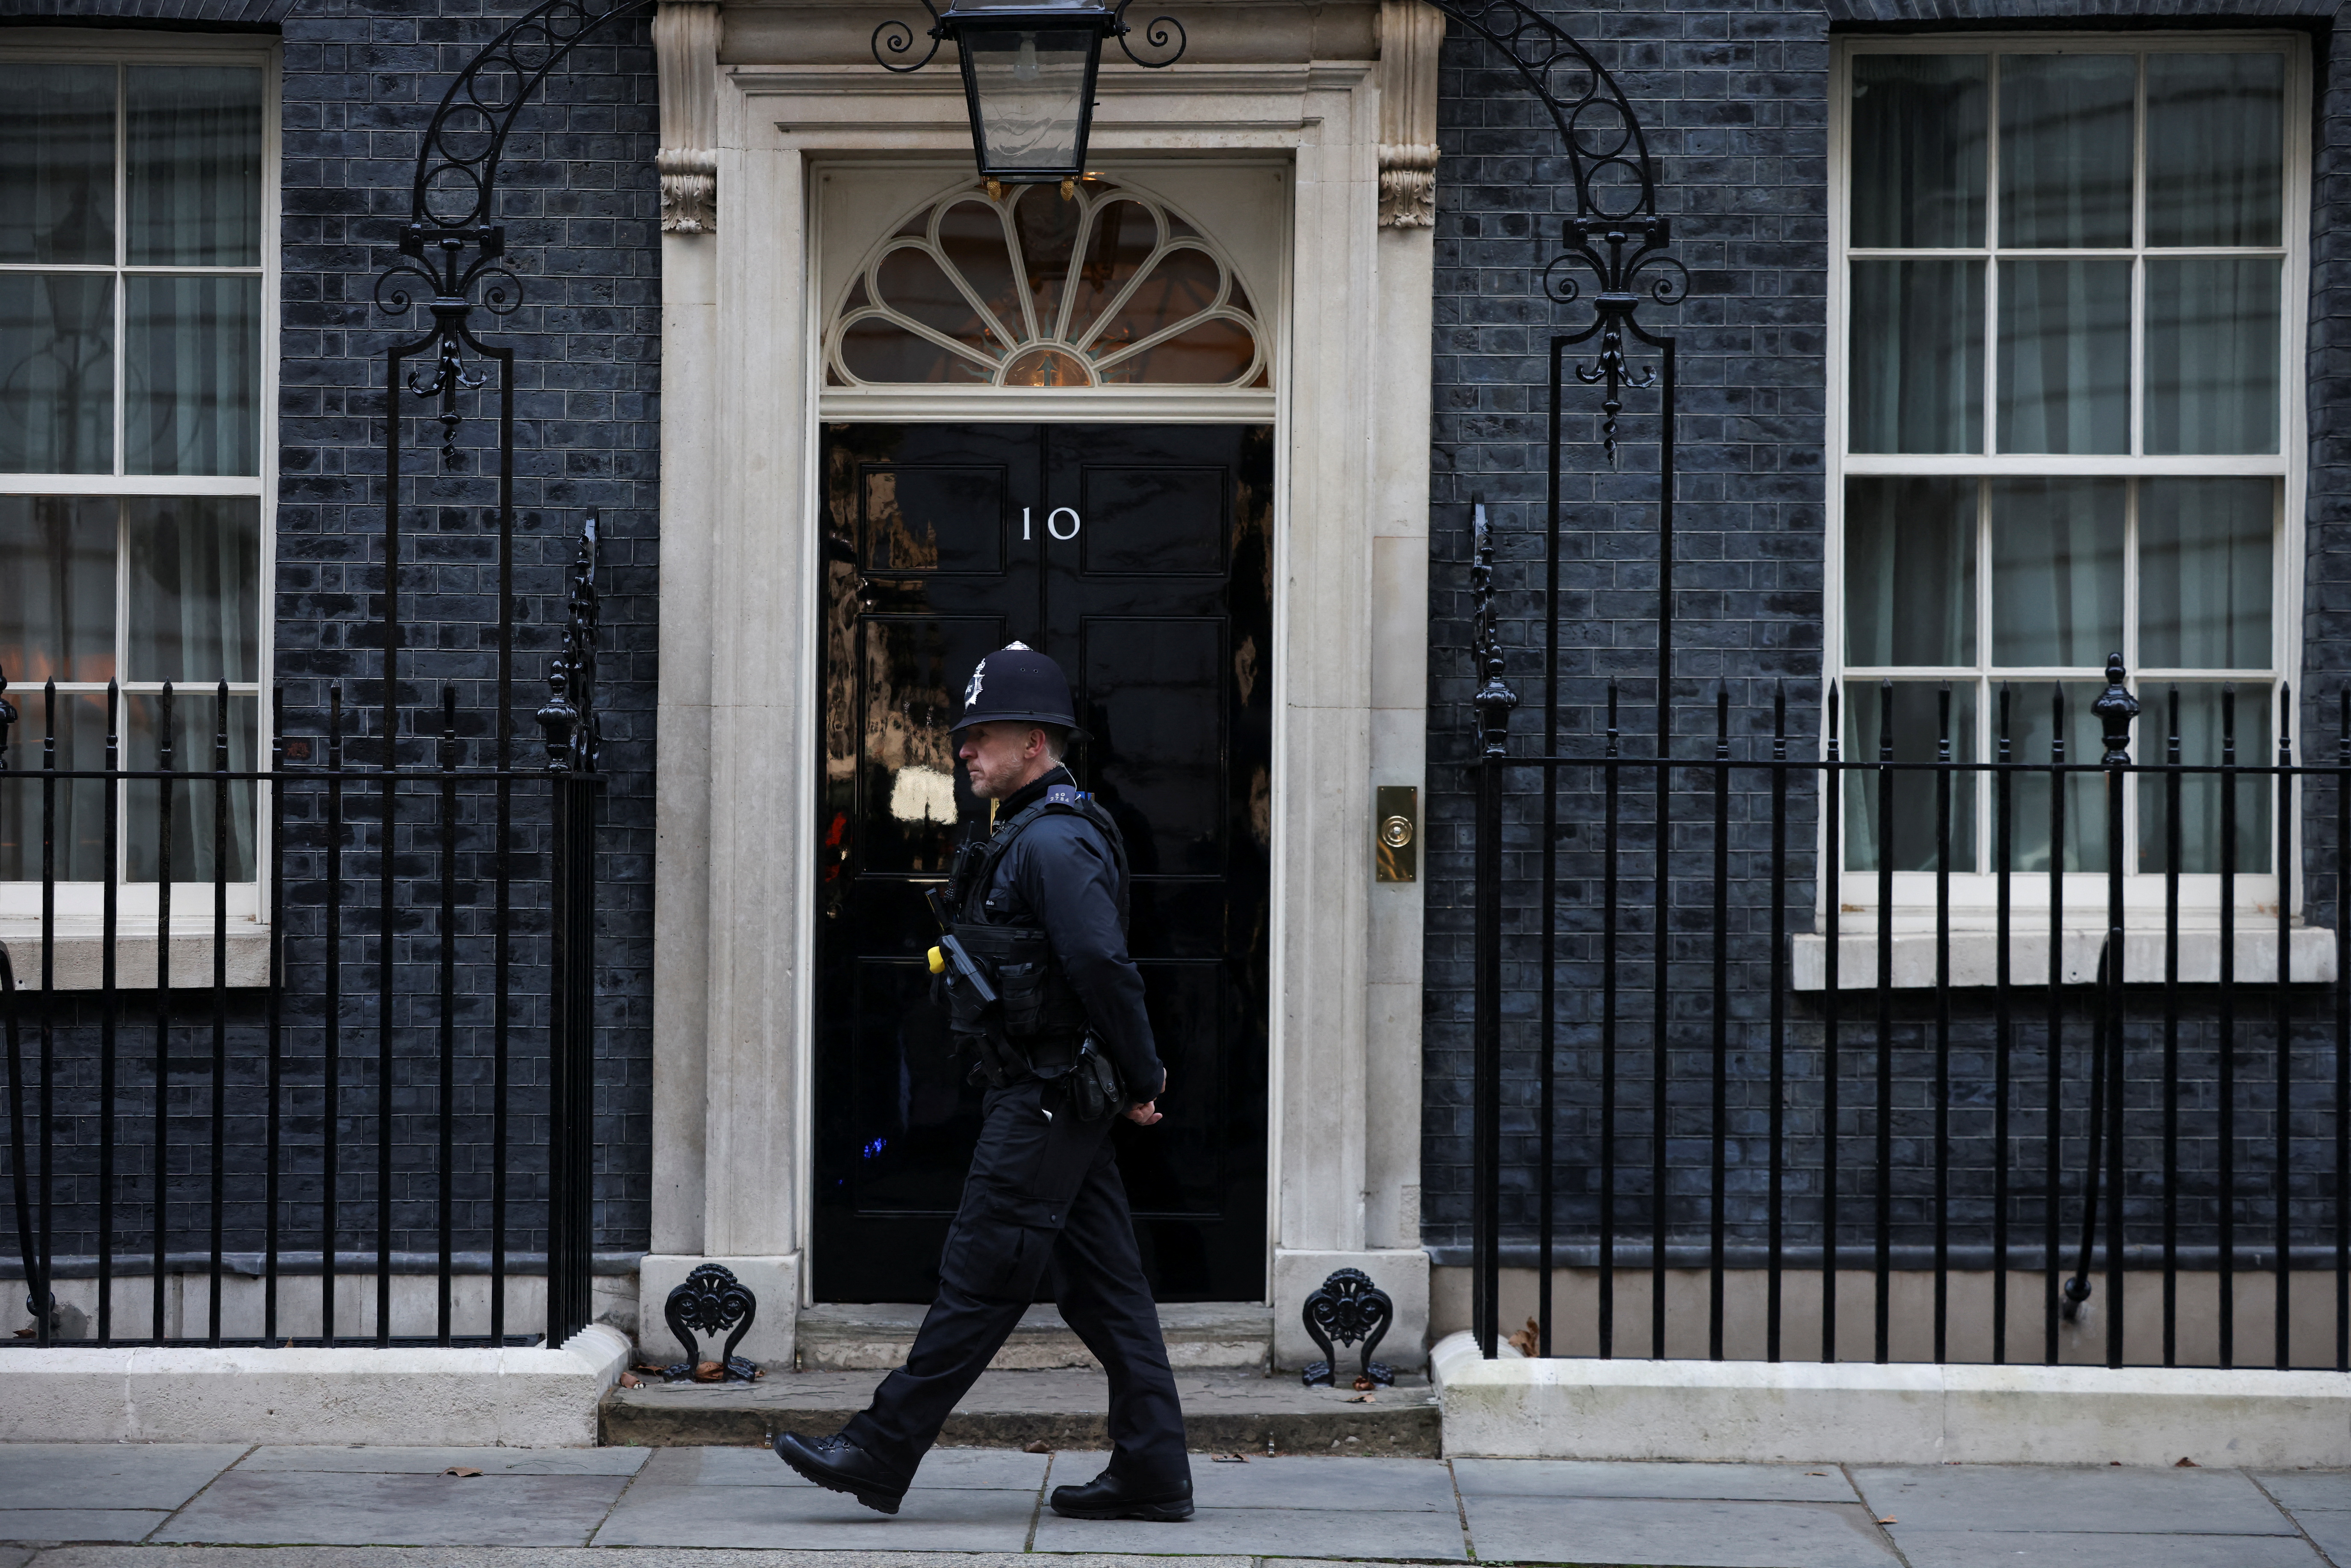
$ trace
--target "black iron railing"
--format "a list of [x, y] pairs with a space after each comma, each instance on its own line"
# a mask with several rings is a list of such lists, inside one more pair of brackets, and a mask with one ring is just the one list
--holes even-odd
[[[324, 714], [293, 716], [273, 697], [267, 768], [233, 768], [228, 687], [206, 694], [214, 720], [206, 756], [174, 755], [174, 688], [161, 689], [155, 768], [125, 767], [122, 693], [107, 690], [102, 767], [60, 766], [61, 697], [50, 683], [24, 718], [38, 764], [10, 771], [9, 735], [0, 732], [1, 811], [37, 859], [39, 915], [28, 936], [0, 944], [0, 1020], [6, 1057], [8, 1168], [19, 1273], [35, 1343], [490, 1343], [566, 1339], [590, 1321], [595, 824], [597, 790], [595, 521], [583, 534], [563, 647], [551, 662], [542, 768], [465, 765], [467, 750], [508, 754], [505, 737], [462, 737], [455, 686], [426, 713], [393, 711], [391, 735], [433, 740], [434, 765], [398, 767], [388, 736], [360, 734], [336, 687]], [[73, 795], [97, 803], [95, 886], [70, 881]], [[192, 888], [172, 838], [193, 826], [210, 848], [200, 910], [174, 909]], [[149, 867], [170, 869], [142, 885], [123, 875], [133, 833]], [[60, 917], [60, 892], [97, 898], [94, 918]], [[200, 974], [174, 973], [175, 949], [206, 947]], [[152, 896], [153, 914], [125, 915], [123, 893]], [[543, 1313], [517, 1281], [545, 1277]]]
[[[1901, 735], [1893, 682], [1830, 697], [1825, 741], [1792, 748], [1784, 691], [1761, 723], [1734, 736], [1730, 690], [1715, 693], [1712, 745], [1677, 758], [1621, 728], [1616, 691], [1549, 756], [1510, 757], [1483, 721], [1478, 797], [1474, 1327], [1489, 1354], [1523, 1311], [1520, 1343], [1541, 1354], [2351, 1366], [2351, 883], [2340, 873], [2351, 829], [2351, 687], [2326, 756], [2295, 755], [2290, 690], [2221, 687], [2212, 751], [2184, 745], [2179, 685], [2134, 691], [2118, 655], [2091, 708], [2103, 749], [2067, 755], [2067, 694], [2043, 685], [1998, 691], [1980, 761], [1943, 685], [1935, 726]], [[1499, 684], [1488, 555], [1473, 565], [1489, 687]], [[1838, 732], [1841, 702], [1876, 730], [1869, 755], [1848, 755]], [[2331, 841], [2300, 841], [2310, 811], [2332, 818]], [[2028, 712], [2050, 735], [2024, 755]], [[1522, 1274], [1507, 1312], [1504, 1255]]]

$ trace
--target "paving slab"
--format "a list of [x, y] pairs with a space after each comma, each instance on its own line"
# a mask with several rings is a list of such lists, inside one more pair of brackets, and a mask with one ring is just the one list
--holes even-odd
[[[670, 1548], [390, 1548], [312, 1545], [261, 1548], [222, 1546], [57, 1546], [16, 1560], [0, 1548], [0, 1568], [812, 1568], [809, 1554], [799, 1551], [716, 1549], [698, 1551], [689, 1559]], [[825, 1552], [820, 1568], [944, 1568], [938, 1553], [904, 1551], [842, 1551]], [[1170, 1568], [1165, 1558], [1094, 1553], [1056, 1557], [1049, 1568]], [[957, 1554], [951, 1568], [1044, 1568], [1036, 1558], [1003, 1552]], [[1244, 1556], [1187, 1557], [1180, 1568], [1254, 1568], [1253, 1559]]]
[[2256, 1472], [2255, 1479], [2279, 1504], [2298, 1514], [2304, 1511], [2351, 1511], [2351, 1472], [2323, 1470], [2305, 1471]]
[[0, 1443], [0, 1499], [7, 1509], [87, 1509], [99, 1500], [109, 1510], [172, 1510], [180, 1507], [247, 1451], [245, 1445], [80, 1444]]
[[2293, 1525], [2245, 1474], [2220, 1469], [2154, 1469], [2119, 1467], [2071, 1469], [1995, 1466], [1855, 1467], [1853, 1474], [1866, 1501], [1881, 1516], [1896, 1516], [1910, 1530], [1953, 1532], [1993, 1525], [2001, 1531], [2159, 1535], [2173, 1533], [2254, 1535], [2292, 1533]]
[[2326, 1568], [2309, 1544], [2297, 1537], [2266, 1537], [2235, 1534], [2146, 1535], [2112, 1531], [2078, 1532], [1919, 1531], [1899, 1529], [1893, 1531], [1910, 1568], [2043, 1568], [2055, 1563], [2066, 1568]]
[[1481, 1561], [1672, 1565], [1676, 1568], [1897, 1568], [1898, 1560], [1865, 1510], [1858, 1505], [1677, 1499], [1569, 1499], [1483, 1496], [1463, 1499], [1470, 1539]]
[[593, 1538], [598, 1546], [731, 1547], [1018, 1552], [1024, 1548], [1038, 1504], [1037, 1491], [942, 1487], [914, 1488], [908, 1492], [896, 1516], [883, 1516], [850, 1497], [807, 1485], [661, 1485], [642, 1481], [632, 1488]]
[[559, 1475], [627, 1476], [635, 1474], [650, 1455], [645, 1449], [613, 1448], [414, 1448], [354, 1445], [342, 1447], [297, 1446], [257, 1448], [237, 1466], [238, 1471], [305, 1471], [435, 1475], [451, 1467], [475, 1468], [488, 1475]]
[[1860, 1500], [1842, 1470], [1834, 1467], [1796, 1465], [1460, 1458], [1452, 1467], [1459, 1492], [1465, 1499], [1477, 1496], [1705, 1500], [1855, 1503]]
[[[1276, 1508], [1311, 1511], [1429, 1511], [1457, 1513], [1452, 1477], [1442, 1460], [1347, 1457], [1266, 1456], [1260, 1453], [1236, 1464], [1196, 1453], [1189, 1457], [1196, 1504], [1204, 1508]], [[1110, 1456], [1107, 1449], [1055, 1452], [1048, 1489], [1091, 1481], [1104, 1469]]]
[[[652, 1456], [641, 1477], [646, 1486], [774, 1486], [813, 1487], [767, 1448], [713, 1447], [637, 1451]], [[914, 1489], [936, 1489], [1036, 1491], [1045, 1478], [1050, 1458], [1017, 1450], [934, 1448], [925, 1456], [914, 1480]]]
[[158, 1541], [186, 1543], [407, 1545], [584, 1545], [628, 1482], [624, 1476], [513, 1475], [454, 1478], [438, 1475], [240, 1470], [225, 1476], [155, 1535]]
[[2351, 1568], [2351, 1511], [2313, 1509], [2294, 1511], [2294, 1518], [2321, 1552], [2342, 1568]]
[[98, 1509], [0, 1509], [0, 1542], [137, 1542], [142, 1540], [171, 1517], [169, 1510], [144, 1511]]
[[1258, 1508], [1200, 1508], [1190, 1520], [1179, 1523], [1069, 1520], [1043, 1510], [1038, 1522], [1033, 1550], [1039, 1552], [1124, 1552], [1161, 1554], [1244, 1553], [1255, 1556], [1332, 1556], [1368, 1559], [1461, 1560], [1467, 1557], [1458, 1516], [1423, 1511], [1374, 1512]]

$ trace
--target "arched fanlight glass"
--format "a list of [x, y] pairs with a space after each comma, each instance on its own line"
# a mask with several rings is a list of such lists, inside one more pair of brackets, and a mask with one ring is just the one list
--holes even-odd
[[956, 193], [914, 214], [869, 254], [837, 308], [826, 340], [827, 383], [844, 387], [923, 384], [1015, 387], [1164, 385], [1247, 388], [1270, 385], [1259, 313], [1228, 261], [1203, 235], [1162, 202], [1090, 175], [1061, 190], [1036, 185]]

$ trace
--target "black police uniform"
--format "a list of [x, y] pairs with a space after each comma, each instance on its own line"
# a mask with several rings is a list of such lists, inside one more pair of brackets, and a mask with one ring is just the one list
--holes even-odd
[[[1040, 929], [1050, 950], [1065, 1032], [983, 1045], [981, 1068], [988, 1076], [980, 1138], [940, 1264], [938, 1291], [904, 1367], [893, 1373], [837, 1437], [812, 1445], [787, 1436], [777, 1451], [805, 1476], [888, 1511], [952, 1411], [1012, 1331], [1050, 1269], [1058, 1311], [1108, 1373], [1113, 1456], [1103, 1477], [1087, 1488], [1056, 1490], [1056, 1510], [1094, 1517], [1185, 1518], [1192, 1510], [1181, 1409], [1108, 1133], [1123, 1104], [1087, 1120], [1071, 1076], [1084, 1034], [1116, 1069], [1129, 1103], [1154, 1099], [1165, 1078], [1146, 1018], [1142, 979], [1125, 947], [1123, 852], [1105, 812], [1086, 806], [1069, 771], [1058, 767], [998, 805], [994, 859], [982, 884], [967, 889], [954, 927], [979, 949], [992, 937]], [[1000, 717], [1071, 726], [1066, 680], [1052, 661], [1016, 644], [982, 661], [956, 728]]]

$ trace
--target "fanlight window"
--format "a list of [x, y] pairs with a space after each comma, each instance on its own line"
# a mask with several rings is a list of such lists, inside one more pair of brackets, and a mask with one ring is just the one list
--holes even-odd
[[911, 219], [871, 255], [850, 288], [828, 338], [828, 382], [833, 386], [935, 385], [1058, 387], [1161, 384], [1202, 387], [1264, 387], [1270, 384], [1256, 311], [1232, 269], [1196, 230], [1156, 201], [1090, 175], [1069, 189], [1040, 184], [1008, 188], [996, 200], [981, 189], [949, 196]]

